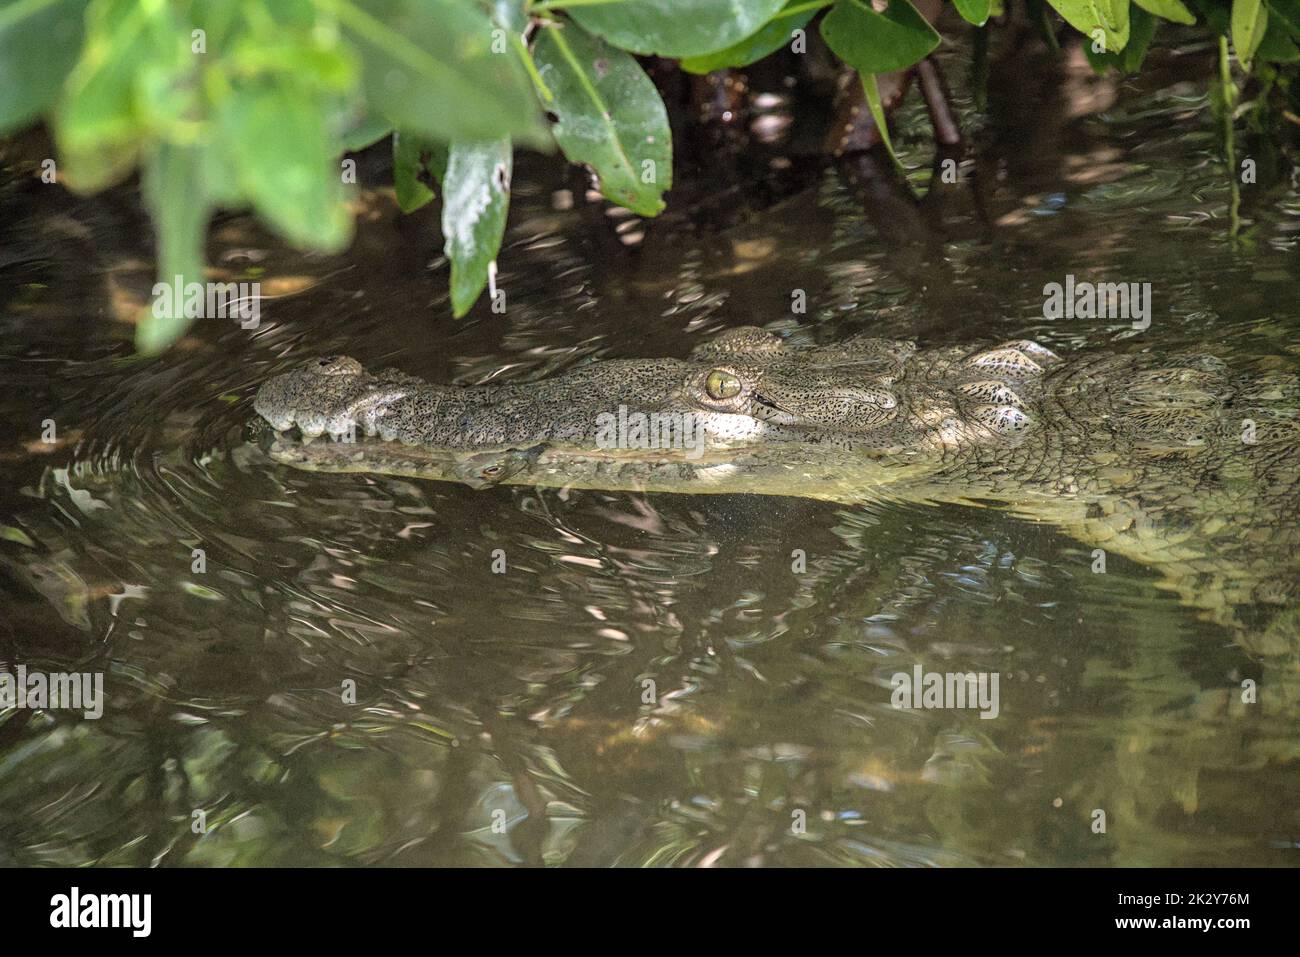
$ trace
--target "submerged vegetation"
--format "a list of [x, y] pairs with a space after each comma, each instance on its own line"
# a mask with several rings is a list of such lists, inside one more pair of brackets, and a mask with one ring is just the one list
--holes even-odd
[[[202, 280], [207, 223], [215, 209], [251, 207], [277, 234], [298, 245], [337, 252], [352, 238], [355, 162], [345, 155], [391, 136], [397, 201], [409, 212], [440, 195], [452, 310], [463, 316], [490, 284], [505, 227], [514, 149], [559, 150], [571, 161], [590, 168], [605, 198], [644, 217], [659, 214], [672, 183], [673, 149], [668, 109], [646, 68], [650, 56], [694, 74], [742, 68], [785, 49], [798, 55], [819, 41], [859, 77], [861, 95], [887, 150], [887, 117], [877, 78], [916, 67], [942, 43], [934, 24], [948, 7], [905, 0], [733, 0], [350, 0], [13, 0], [0, 10], [0, 134], [44, 120], [53, 134], [58, 154], [42, 164], [41, 177], [90, 193], [140, 172], [144, 196], [157, 230], [157, 274], [164, 283]], [[1240, 122], [1277, 144], [1299, 124], [1300, 0], [1026, 0], [1027, 11], [1055, 47], [1062, 19], [1080, 35], [1094, 69], [1137, 72], [1158, 29], [1172, 25], [1217, 38], [1220, 60], [1208, 82], [1217, 108], [1236, 215], [1238, 175], [1233, 133]], [[163, 350], [193, 319], [178, 307], [148, 310], [138, 325], [137, 344], [145, 353]], [[1005, 15], [1004, 0], [952, 0], [971, 30], [988, 31]]]

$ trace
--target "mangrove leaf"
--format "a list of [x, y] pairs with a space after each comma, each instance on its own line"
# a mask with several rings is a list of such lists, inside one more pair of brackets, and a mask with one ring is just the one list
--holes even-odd
[[601, 191], [607, 198], [642, 215], [654, 216], [664, 208], [662, 195], [672, 184], [672, 145], [667, 113], [656, 87], [631, 55], [571, 25], [548, 27], [540, 32], [534, 52], [540, 75], [554, 95], [550, 108], [556, 120], [551, 132], [570, 161], [590, 165], [598, 175]]
[[53, 103], [64, 80], [78, 58], [82, 42], [86, 0], [19, 0], [0, 9], [0, 132], [6, 132], [34, 119]]
[[490, 266], [496, 259], [504, 232], [509, 202], [509, 185], [512, 168], [512, 151], [509, 139], [487, 143], [451, 144], [442, 181], [443, 189], [442, 227], [445, 240], [445, 251], [451, 265], [450, 293], [454, 315], [459, 318], [469, 311], [487, 283]]
[[550, 143], [526, 73], [517, 57], [500, 53], [501, 29], [479, 8], [456, 0], [319, 0], [335, 14], [362, 55], [362, 79], [370, 111], [388, 118], [393, 126], [445, 141], [481, 141], [509, 136], [514, 140], [542, 147]]
[[790, 0], [775, 17], [753, 34], [724, 49], [700, 56], [683, 59], [680, 64], [684, 70], [697, 74], [704, 74], [716, 70], [743, 67], [759, 60], [792, 41], [794, 31], [804, 28], [816, 13], [816, 8], [808, 9], [808, 0]]
[[892, 0], [883, 14], [875, 12], [869, 0], [839, 0], [821, 22], [821, 34], [836, 55], [863, 74], [876, 74], [900, 70], [914, 65], [935, 49], [940, 41], [940, 36], [908, 0]]
[[1130, 6], [1129, 0], [1047, 0], [1067, 22], [1092, 42], [1101, 41], [1106, 51], [1117, 52], [1123, 49], [1128, 42], [1130, 30], [1129, 16]]
[[753, 34], [780, 10], [786, 0], [623, 0], [623, 2], [591, 5], [575, 5], [567, 9], [568, 14], [590, 32], [627, 51], [671, 57], [694, 57], [724, 49]]

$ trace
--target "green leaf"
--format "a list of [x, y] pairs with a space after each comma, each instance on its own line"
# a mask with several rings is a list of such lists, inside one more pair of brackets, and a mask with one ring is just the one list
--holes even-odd
[[821, 22], [821, 33], [831, 50], [845, 62], [863, 74], [876, 74], [900, 70], [914, 65], [935, 49], [940, 41], [940, 36], [908, 0], [892, 0], [884, 14], [876, 13], [866, 0], [840, 0]]
[[1060, 46], [1056, 33], [1056, 24], [1046, 0], [1024, 0], [1027, 17], [1034, 30], [1054, 54], [1060, 53]]
[[384, 118], [370, 114], [365, 114], [357, 121], [352, 124], [342, 135], [343, 148], [349, 152], [358, 152], [372, 145], [393, 132], [391, 124]]
[[788, 13], [792, 9], [808, 6], [808, 0], [790, 0], [780, 12], [756, 32], [724, 49], [711, 53], [681, 60], [680, 65], [686, 71], [697, 74], [703, 74], [716, 70], [746, 66], [768, 55], [792, 40], [793, 31], [804, 28], [818, 9], [804, 9], [792, 14]]
[[240, 9], [240, 5], [232, 3], [228, 0], [191, 0], [188, 7], [186, 21], [193, 28], [204, 29], [207, 48], [211, 51], [226, 49], [231, 32], [242, 18], [245, 11]]
[[91, 192], [125, 176], [135, 164], [144, 130], [136, 99], [136, 66], [152, 54], [152, 32], [144, 14], [144, 7], [133, 0], [108, 0], [91, 6], [88, 16], [86, 41], [81, 56], [68, 77], [62, 97], [55, 113], [55, 134], [68, 183], [75, 188]]
[[1190, 25], [1196, 22], [1195, 16], [1181, 0], [1134, 0], [1135, 5], [1150, 13], [1169, 21]]
[[38, 116], [53, 103], [64, 80], [78, 58], [82, 43], [86, 0], [18, 0], [0, 10], [0, 133], [17, 128]]
[[879, 91], [876, 75], [871, 74], [860, 74], [868, 107], [888, 153], [897, 168], [901, 171], [902, 166], [894, 150], [882, 101]]
[[544, 101], [549, 103], [551, 96], [550, 92], [540, 80], [524, 35], [529, 25], [530, 19], [524, 8], [525, 0], [477, 0], [498, 27], [505, 31], [504, 40], [517, 58]]
[[1300, 62], [1300, 50], [1292, 38], [1290, 29], [1282, 18], [1274, 12], [1270, 12], [1267, 28], [1256, 54], [1261, 61], [1272, 63], [1291, 63]]
[[134, 0], [100, 0], [89, 7], [83, 54], [69, 75], [55, 113], [55, 132], [68, 182], [78, 190], [97, 190], [128, 174], [142, 148], [158, 138], [191, 143], [199, 138], [201, 114], [196, 56], [190, 52], [190, 35], [174, 16], [171, 5], [138, 3]]
[[1123, 51], [1119, 54], [1121, 67], [1125, 73], [1134, 74], [1139, 72], [1157, 28], [1158, 20], [1141, 7], [1136, 7], [1130, 11], [1130, 38]]
[[1270, 11], [1280, 19], [1292, 37], [1300, 37], [1300, 0], [1267, 0]]
[[293, 77], [298, 83], [324, 90], [349, 91], [355, 87], [359, 67], [356, 57], [350, 49], [328, 38], [319, 38], [311, 35], [301, 36], [290, 33], [269, 36], [259, 33], [245, 33], [227, 50], [220, 51], [224, 58], [222, 65], [231, 74], [247, 79], [262, 75], [282, 74]]
[[678, 58], [699, 56], [726, 48], [753, 34], [776, 14], [786, 0], [626, 0], [622, 2], [593, 5], [577, 5], [567, 8], [567, 13], [590, 32], [627, 51]]
[[522, 34], [528, 26], [528, 17], [524, 9], [524, 0], [478, 0], [479, 4], [497, 25]]
[[154, 38], [149, 57], [135, 57], [134, 101], [137, 115], [147, 137], [159, 137], [181, 142], [192, 141], [198, 136], [200, 119], [204, 111], [199, 87], [197, 62], [174, 23], [152, 23]]
[[487, 283], [489, 267], [496, 259], [504, 233], [509, 203], [509, 186], [512, 164], [511, 144], [507, 139], [490, 143], [468, 144], [452, 144], [449, 150], [443, 182], [442, 228], [445, 239], [445, 252], [451, 264], [450, 288], [453, 313], [458, 319], [468, 312]]
[[1245, 65], [1253, 58], [1264, 36], [1267, 27], [1268, 13], [1261, 0], [1232, 0], [1231, 19], [1231, 37], [1234, 49], [1240, 62]]
[[[262, 5], [276, 27], [291, 28], [310, 31], [317, 24], [317, 13], [313, 0], [263, 0]], [[207, 3], [231, 6], [230, 0], [204, 0]], [[235, 8], [246, 5], [242, 3], [235, 3]], [[247, 13], [247, 11], [236, 10], [240, 13]]]
[[206, 194], [216, 207], [237, 207], [245, 204], [245, 196], [240, 183], [239, 173], [235, 166], [230, 150], [222, 145], [208, 144], [200, 153], [199, 161], [202, 171], [202, 178]]
[[[160, 283], [183, 290], [189, 282], [204, 282], [205, 242], [211, 208], [205, 188], [199, 148], [162, 144], [147, 161], [142, 179], [143, 198], [154, 222], [157, 236], [157, 275]], [[160, 297], [142, 316], [136, 331], [136, 346], [140, 352], [151, 355], [159, 353], [182, 335], [193, 319], [175, 297]]]
[[1092, 42], [1101, 39], [1107, 51], [1117, 52], [1123, 49], [1128, 41], [1130, 29], [1129, 18], [1130, 0], [1047, 0], [1067, 22]]
[[393, 126], [445, 141], [480, 141], [507, 137], [544, 148], [550, 141], [528, 78], [517, 56], [508, 54], [508, 43], [500, 53], [500, 29], [478, 7], [455, 0], [318, 0], [324, 8], [334, 13], [362, 54], [364, 87], [371, 111], [388, 117]]
[[448, 157], [448, 146], [421, 138], [417, 135], [399, 131], [394, 134], [393, 144], [394, 156], [394, 179], [397, 202], [404, 213], [410, 213], [424, 206], [436, 196], [434, 185], [442, 180], [447, 167]]
[[656, 87], [632, 56], [571, 25], [544, 28], [538, 37], [534, 53], [540, 74], [555, 96], [550, 107], [557, 120], [551, 132], [571, 162], [591, 165], [599, 178], [601, 191], [607, 198], [640, 214], [654, 216], [665, 207], [661, 196], [672, 184], [672, 146], [667, 114]]
[[[1188, 0], [1190, 5], [1212, 33], [1219, 34], [1226, 38], [1230, 30], [1230, 7], [1221, 0]], [[1212, 91], [1215, 85], [1211, 83]]]
[[962, 17], [975, 26], [983, 26], [990, 16], [991, 10], [991, 0], [954, 0], [954, 4]]
[[1123, 50], [1117, 53], [1109, 52], [1098, 54], [1093, 51], [1091, 43], [1084, 43], [1085, 54], [1096, 72], [1101, 73], [1112, 67], [1122, 72], [1132, 74], [1139, 71], [1157, 27], [1158, 20], [1142, 8], [1134, 7], [1130, 13], [1130, 37]]
[[341, 141], [330, 133], [325, 107], [311, 92], [280, 81], [235, 89], [222, 105], [216, 119], [221, 142], [239, 146], [228, 153], [240, 192], [252, 201], [260, 215], [291, 242], [335, 252], [344, 247], [351, 237], [352, 216], [346, 205], [340, 165]]

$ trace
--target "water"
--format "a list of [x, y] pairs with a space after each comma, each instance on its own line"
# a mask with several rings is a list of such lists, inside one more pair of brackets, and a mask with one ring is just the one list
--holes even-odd
[[[468, 488], [379, 477], [306, 474], [274, 465], [244, 439], [253, 391], [267, 376], [309, 356], [340, 352], [451, 383], [550, 374], [590, 357], [683, 355], [706, 334], [754, 322], [811, 342], [868, 330], [939, 345], [1030, 336], [1061, 352], [1212, 345], [1222, 357], [1268, 355], [1296, 367], [1300, 194], [1282, 187], [1246, 208], [1255, 223], [1247, 245], [1231, 244], [1205, 93], [1170, 60], [1142, 90], [1067, 70], [1011, 105], [995, 74], [982, 141], [993, 158], [993, 238], [958, 204], [948, 225], [969, 232], [931, 263], [881, 242], [834, 173], [788, 199], [718, 227], [704, 186], [685, 187], [675, 215], [625, 247], [575, 175], [551, 159], [520, 160], [501, 278], [509, 309], [450, 320], [434, 210], [399, 219], [384, 190], [366, 190], [355, 248], [334, 259], [287, 250], [243, 216], [217, 222], [208, 256], [227, 279], [260, 279], [268, 299], [257, 331], [206, 320], [161, 361], [133, 358], [126, 317], [151, 285], [147, 226], [129, 189], [89, 202], [18, 183], [4, 197], [14, 249], [0, 273], [4, 437], [0, 441], [0, 661], [9, 669], [106, 672], [107, 707], [97, 722], [59, 710], [0, 712], [0, 864], [1290, 865], [1296, 862], [1300, 815], [1296, 711], [1240, 704], [1240, 682], [1262, 672], [1230, 635], [1156, 588], [1156, 574], [1112, 556], [1107, 575], [1090, 574], [1088, 549], [1057, 532], [986, 509], [880, 503], [863, 509], [795, 499]], [[1153, 325], [1042, 318], [1042, 287], [1069, 274], [1154, 284]], [[892, 708], [890, 677], [918, 666], [1000, 674], [1000, 715]], [[917, 182], [927, 179], [923, 115], [909, 105], [898, 138]], [[794, 289], [807, 293], [807, 315], [791, 315]]]

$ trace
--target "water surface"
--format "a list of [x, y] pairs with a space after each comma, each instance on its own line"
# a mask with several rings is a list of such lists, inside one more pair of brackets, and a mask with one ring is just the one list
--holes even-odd
[[[1095, 80], [1075, 64], [1009, 107], [994, 75], [989, 114], [969, 120], [994, 172], [990, 231], [958, 205], [949, 228], [968, 232], [930, 259], [885, 244], [833, 171], [783, 201], [714, 224], [707, 181], [685, 169], [675, 214], [661, 224], [616, 226], [574, 173], [542, 156], [520, 161], [500, 277], [509, 308], [450, 320], [435, 209], [397, 216], [380, 156], [370, 155], [357, 242], [344, 256], [322, 257], [286, 249], [244, 216], [216, 222], [208, 256], [223, 277], [261, 280], [268, 295], [258, 330], [210, 319], [158, 361], [133, 357], [126, 318], [152, 281], [148, 228], [130, 186], [88, 202], [16, 185], [4, 197], [17, 245], [0, 270], [0, 412], [0, 665], [106, 672], [107, 708], [98, 722], [60, 711], [0, 713], [0, 864], [1290, 865], [1300, 840], [1297, 712], [1241, 705], [1238, 686], [1263, 666], [1157, 586], [1157, 574], [1112, 556], [1106, 575], [1091, 574], [1089, 549], [1054, 530], [986, 509], [884, 503], [852, 508], [798, 499], [469, 488], [380, 477], [306, 474], [272, 464], [244, 436], [257, 384], [302, 359], [337, 351], [452, 383], [543, 376], [595, 357], [683, 356], [709, 333], [757, 323], [806, 342], [866, 331], [940, 345], [1031, 337], [1061, 352], [1211, 347], [1223, 357], [1269, 355], [1298, 368], [1300, 195], [1282, 185], [1247, 209], [1255, 224], [1245, 244], [1228, 240], [1227, 195], [1203, 88], [1174, 74], [1142, 89]], [[1044, 319], [1042, 287], [1067, 275], [1153, 284], [1153, 325]], [[894, 709], [889, 678], [914, 667], [1001, 674], [1001, 714]], [[923, 112], [909, 105], [898, 138], [918, 184], [929, 178]], [[791, 313], [792, 291], [806, 292], [807, 313]], [[1106, 834], [1091, 829], [1095, 809], [1107, 811]], [[58, 440], [39, 440], [49, 418]]]

